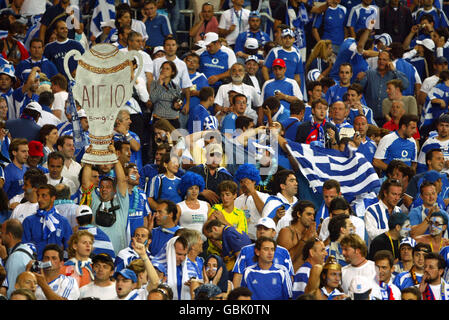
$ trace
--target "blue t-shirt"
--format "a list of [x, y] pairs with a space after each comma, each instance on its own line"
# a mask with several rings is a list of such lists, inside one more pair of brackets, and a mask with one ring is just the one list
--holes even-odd
[[137, 196], [138, 200], [135, 199], [136, 195], [133, 191], [129, 196], [129, 212], [128, 219], [129, 235], [133, 235], [136, 229], [144, 225], [144, 218], [149, 216], [151, 211], [146, 195], [142, 190], [138, 190]]
[[163, 248], [165, 248], [166, 243], [173, 237], [175, 233], [180, 227], [181, 226], [177, 226], [170, 228], [163, 228], [159, 226], [160, 227], [153, 228], [152, 233], [152, 241], [149, 246], [149, 249], [152, 255], [152, 256], [156, 256], [161, 250]]
[[237, 36], [236, 41], [234, 47], [234, 52], [243, 52], [244, 50], [244, 46], [247, 38], [255, 38], [258, 42], [260, 47], [264, 46], [267, 42], [271, 41], [270, 37], [267, 33], [262, 31], [254, 32], [253, 32], [249, 30], [246, 31], [241, 33]]
[[152, 20], [149, 18], [145, 21], [145, 25], [147, 33], [149, 36], [146, 45], [152, 47], [163, 46], [165, 37], [172, 33], [170, 27], [170, 23], [167, 16], [161, 14], [157, 14]]
[[156, 199], [165, 199], [170, 200], [176, 203], [183, 201], [178, 191], [179, 185], [181, 179], [176, 176], [172, 179], [168, 178], [164, 174], [160, 174], [160, 175], [153, 177], [149, 190], [147, 190], [147, 196]]
[[23, 60], [19, 63], [15, 69], [15, 74], [23, 84], [26, 80], [24, 74], [27, 78], [32, 68], [36, 66], [40, 68], [41, 72], [45, 74], [49, 80], [50, 79], [59, 72], [53, 62], [49, 61], [45, 56], [40, 61], [34, 61], [30, 58]]
[[199, 104], [197, 105], [193, 105], [193, 106], [189, 111], [189, 117], [187, 123], [187, 129], [190, 135], [194, 132], [202, 131], [205, 130], [204, 125], [205, 120], [210, 114], [208, 110], [203, 106], [203, 105]]
[[412, 162], [417, 162], [417, 148], [415, 140], [412, 138], [405, 139], [400, 137], [396, 130], [381, 139], [378, 146], [374, 157], [381, 160], [387, 164], [388, 164], [393, 160], [399, 160], [410, 166], [412, 165]]
[[14, 163], [10, 163], [5, 167], [4, 172], [4, 180], [5, 182], [3, 188], [7, 195], [9, 200], [10, 199], [19, 194], [23, 193], [23, 188], [22, 190], [24, 184], [23, 177], [28, 168], [24, 165], [22, 165], [22, 169], [18, 168]]
[[378, 18], [379, 12], [379, 8], [375, 5], [369, 5], [368, 7], [364, 7], [362, 3], [358, 5], [353, 7], [349, 13], [347, 24], [347, 27], [353, 27], [355, 33], [362, 29], [367, 29], [367, 18], [372, 17]]
[[[193, 73], [195, 74], [189, 74], [190, 79], [195, 90], [199, 91], [204, 87], [209, 86], [208, 81], [205, 75], [201, 73], [197, 72]], [[190, 106], [194, 106], [200, 103], [200, 101], [199, 97], [195, 96], [190, 96]]]
[[[207, 79], [214, 75], [218, 75], [228, 71], [231, 66], [229, 64], [229, 58], [228, 54], [224, 51], [220, 50], [214, 54], [210, 54], [206, 49], [200, 56], [200, 65], [199, 72], [203, 73]], [[215, 87], [213, 88], [218, 88], [222, 83], [221, 79], [211, 86]]]
[[304, 95], [305, 91], [304, 64], [301, 55], [298, 49], [294, 46], [288, 51], [287, 51], [281, 47], [276, 47], [271, 50], [268, 54], [265, 60], [265, 66], [269, 69], [270, 73], [270, 79], [274, 78], [272, 70], [272, 65], [274, 60], [279, 58], [284, 60], [286, 64], [286, 70], [285, 77], [292, 79], [294, 79], [295, 75], [299, 75], [301, 80], [301, 88]]
[[[63, 74], [67, 77], [66, 73], [64, 69], [64, 59], [66, 55], [69, 51], [74, 49], [79, 51], [81, 55], [84, 53], [84, 48], [79, 42], [75, 40], [67, 39], [66, 41], [62, 42], [55, 41], [47, 44], [44, 50], [44, 56], [54, 63], [59, 73]], [[71, 57], [68, 64], [70, 72], [73, 72], [76, 68], [78, 63], [73, 57]]]
[[258, 264], [246, 268], [242, 278], [241, 287], [247, 287], [253, 293], [251, 297], [254, 300], [286, 300], [292, 297], [291, 278], [286, 269], [281, 266], [274, 265], [273, 263], [269, 270], [261, 270]]
[[339, 45], [343, 43], [345, 37], [344, 30], [347, 23], [347, 9], [341, 5], [337, 5], [337, 7], [328, 7], [324, 13], [316, 16], [313, 22], [313, 27], [318, 29], [322, 28], [323, 32], [322, 33], [321, 39], [326, 40], [331, 40], [332, 44]]
[[339, 81], [339, 69], [341, 64], [347, 62], [351, 63], [353, 71], [353, 76], [351, 82], [355, 80], [358, 73], [367, 71], [369, 66], [365, 59], [361, 54], [357, 52], [357, 45], [355, 39], [350, 37], [345, 39], [341, 45], [334, 64], [329, 74], [329, 75], [335, 82]]

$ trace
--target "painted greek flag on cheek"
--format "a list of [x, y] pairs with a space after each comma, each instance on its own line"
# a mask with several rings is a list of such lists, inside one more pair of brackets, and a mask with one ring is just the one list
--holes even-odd
[[301, 171], [304, 176], [308, 181], [311, 188], [315, 191], [321, 193], [323, 184], [327, 180], [334, 179], [340, 182], [342, 195], [349, 201], [352, 201], [357, 195], [374, 190], [380, 186], [379, 178], [373, 167], [362, 154], [356, 153], [346, 153], [331, 149], [292, 142], [290, 141], [287, 147], [290, 152], [297, 161]]

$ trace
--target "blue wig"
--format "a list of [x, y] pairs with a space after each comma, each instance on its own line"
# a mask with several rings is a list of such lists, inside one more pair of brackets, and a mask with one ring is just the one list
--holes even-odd
[[240, 166], [239, 166], [235, 173], [234, 180], [238, 185], [242, 179], [247, 178], [253, 181], [255, 181], [256, 185], [260, 183], [261, 179], [260, 176], [259, 171], [254, 164], [244, 164]]
[[195, 185], [199, 187], [200, 192], [202, 192], [203, 191], [205, 187], [205, 183], [204, 178], [200, 175], [196, 173], [189, 171], [187, 171], [181, 178], [181, 180], [179, 184], [179, 188], [180, 194], [183, 198], [187, 193], [187, 191], [190, 187], [195, 186]]

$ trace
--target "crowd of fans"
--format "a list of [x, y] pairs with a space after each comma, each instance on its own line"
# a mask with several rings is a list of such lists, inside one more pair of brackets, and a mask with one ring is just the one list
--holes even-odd
[[[102, 0], [0, 0], [0, 294], [3, 299], [48, 300], [100, 299], [105, 300], [350, 300], [449, 300], [449, 240], [448, 229], [449, 181], [449, 34], [448, 5], [442, 1], [426, 0], [329, 0], [325, 1], [275, 0]], [[118, 111], [108, 150], [118, 161], [95, 165], [82, 160], [92, 150], [88, 107], [71, 95], [79, 63], [72, 56], [65, 67], [64, 58], [71, 49], [83, 54], [99, 44], [109, 44], [113, 51], [136, 51], [143, 65], [134, 74], [133, 96]], [[375, 174], [374, 188], [353, 190], [362, 183], [351, 169]]]

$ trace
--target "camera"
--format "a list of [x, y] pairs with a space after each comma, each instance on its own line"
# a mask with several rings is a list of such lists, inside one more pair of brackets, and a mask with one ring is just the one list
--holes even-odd
[[[178, 111], [182, 109], [183, 99], [179, 97], [175, 97], [177, 98], [174, 98], [172, 102], [172, 106], [171, 106], [173, 110]], [[174, 106], [176, 105], [174, 104], [179, 104], [180, 106], [178, 108]]]
[[30, 270], [37, 273], [38, 272], [42, 269], [47, 269], [52, 267], [52, 265], [51, 261], [41, 262], [43, 261], [35, 261], [32, 266]]

